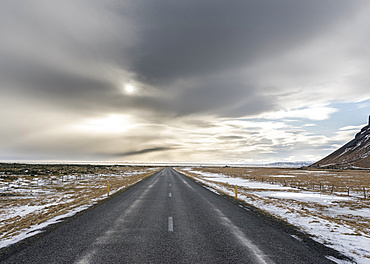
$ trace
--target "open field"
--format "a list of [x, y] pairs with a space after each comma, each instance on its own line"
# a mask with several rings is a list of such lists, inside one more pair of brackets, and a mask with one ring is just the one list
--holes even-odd
[[111, 194], [130, 186], [153, 174], [158, 168], [121, 166], [85, 165], [36, 165], [14, 164], [0, 164], [0, 248], [35, 233], [48, 224], [53, 223], [64, 217], [72, 215], [77, 212], [85, 209], [98, 201], [107, 197], [107, 185], [109, 181], [110, 193]]
[[177, 169], [180, 171], [211, 187], [217, 191], [233, 196], [235, 195], [235, 188], [237, 184], [238, 198], [294, 225], [308, 233], [317, 240], [340, 251], [352, 257], [359, 263], [370, 263], [370, 205], [370, 200], [367, 195], [370, 187], [370, 172], [362, 170], [312, 170], [277, 168], [194, 168]]
[[[312, 170], [268, 168], [186, 168], [182, 167], [179, 171], [209, 186], [214, 190], [234, 196], [236, 184], [238, 188], [238, 198], [294, 225], [311, 235], [315, 239], [351, 257], [359, 263], [370, 263], [370, 200], [367, 193], [370, 188], [370, 172], [362, 170]], [[128, 187], [151, 175], [161, 168], [144, 167], [89, 165], [46, 165], [0, 164], [0, 248], [37, 233], [44, 227], [82, 210], [107, 197], [107, 182], [109, 181], [111, 194]]]
[[370, 187], [370, 171], [360, 170], [310, 170], [286, 168], [201, 168], [203, 169], [198, 168], [199, 171], [224, 174], [232, 177], [252, 180], [260, 182], [266, 182], [299, 189], [317, 191], [323, 193], [330, 194], [334, 193], [338, 195], [348, 196], [348, 190], [349, 192], [349, 196], [355, 196], [360, 198], [364, 198], [364, 187], [365, 189], [367, 198]]

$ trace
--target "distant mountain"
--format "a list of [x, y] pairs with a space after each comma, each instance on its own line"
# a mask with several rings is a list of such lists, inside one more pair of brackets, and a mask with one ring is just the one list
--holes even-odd
[[312, 164], [314, 162], [306, 161], [302, 161], [300, 162], [277, 162], [265, 164], [265, 166], [272, 167], [292, 168], [298, 168], [308, 166]]
[[343, 146], [326, 157], [315, 163], [309, 167], [324, 168], [370, 168], [370, 116], [369, 118], [369, 124], [362, 128], [360, 132], [355, 135], [355, 138]]

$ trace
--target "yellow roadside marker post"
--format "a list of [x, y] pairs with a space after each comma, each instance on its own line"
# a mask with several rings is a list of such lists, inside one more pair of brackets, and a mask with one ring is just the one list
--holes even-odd
[[107, 195], [109, 198], [109, 180], [107, 183]]
[[235, 185], [235, 198], [237, 198], [237, 185]]

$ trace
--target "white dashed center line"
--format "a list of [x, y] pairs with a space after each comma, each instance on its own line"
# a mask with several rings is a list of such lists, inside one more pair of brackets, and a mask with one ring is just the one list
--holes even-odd
[[173, 219], [174, 218], [170, 217], [168, 219], [168, 230], [169, 232], [173, 232], [174, 230], [173, 223]]
[[172, 195], [173, 194], [169, 193], [169, 197], [172, 197]]

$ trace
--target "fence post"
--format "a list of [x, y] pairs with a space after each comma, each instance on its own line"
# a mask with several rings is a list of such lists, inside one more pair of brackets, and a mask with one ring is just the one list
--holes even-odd
[[334, 188], [334, 184], [332, 185], [331, 194], [333, 194]]
[[363, 187], [364, 199], [366, 199], [366, 189], [367, 188]]
[[347, 191], [348, 196], [350, 196], [350, 188], [348, 186]]

